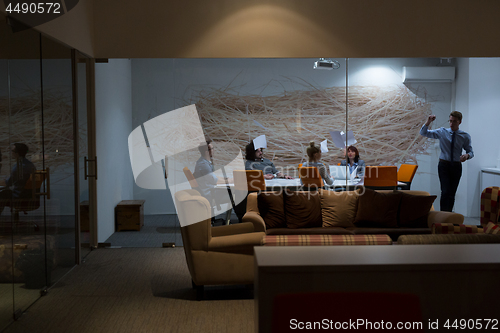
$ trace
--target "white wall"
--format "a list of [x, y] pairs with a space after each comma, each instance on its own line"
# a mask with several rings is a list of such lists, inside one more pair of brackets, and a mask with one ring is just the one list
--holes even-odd
[[102, 63], [96, 64], [96, 112], [96, 131], [98, 166], [97, 194], [98, 202], [97, 206], [98, 212], [98, 241], [103, 242], [115, 232], [114, 217], [114, 207], [122, 200], [133, 200], [133, 179], [131, 167], [128, 155], [128, 136], [132, 129], [132, 107], [131, 60], [110, 60], [109, 63]]
[[[175, 89], [174, 68], [175, 60], [171, 59], [150, 59], [146, 60], [132, 60], [132, 103], [133, 107], [132, 130], [146, 121], [164, 113], [176, 109], [176, 104], [175, 99], [176, 93]], [[145, 200], [144, 211], [145, 215], [164, 214], [175, 214], [176, 212], [171, 195], [169, 190], [149, 190], [138, 187], [134, 182], [133, 188], [134, 196], [136, 200], [140, 199]]]
[[[470, 130], [474, 120], [469, 115], [471, 114], [470, 109], [470, 102], [469, 98], [470, 90], [470, 77], [469, 58], [459, 58], [457, 61], [457, 68], [455, 85], [456, 87], [456, 95], [454, 103], [455, 105], [454, 110], [462, 112], [463, 120], [460, 129], [468, 132], [472, 135]], [[469, 187], [468, 174], [473, 168], [471, 167], [477, 159], [475, 158], [462, 164], [462, 177], [458, 187], [455, 199], [454, 211], [467, 216], [475, 217], [479, 216], [479, 210], [476, 212], [471, 212], [470, 209], [471, 202], [469, 201]], [[476, 153], [474, 145], [474, 136], [472, 136], [472, 143], [474, 152]]]
[[[436, 66], [440, 63], [439, 59], [431, 58], [408, 59], [404, 58], [393, 58], [389, 59], [351, 59], [349, 62], [349, 85], [388, 85], [402, 82], [402, 67], [431, 67]], [[422, 83], [405, 83], [406, 87], [410, 89], [417, 96], [424, 101], [432, 103], [431, 113], [436, 114], [437, 118], [432, 128], [436, 128], [448, 125], [447, 120], [451, 109], [451, 105], [454, 93], [454, 87], [452, 83], [445, 83], [441, 82], [433, 83], [428, 82]], [[434, 140], [426, 153], [417, 156], [417, 160], [418, 168], [411, 185], [411, 190], [419, 190], [426, 191], [437, 196], [434, 205], [435, 209], [439, 210], [440, 192], [440, 187], [437, 169], [440, 151], [438, 141]], [[417, 130], [415, 136], [420, 136]], [[422, 119], [422, 124], [424, 123], [426, 119]]]
[[[468, 130], [472, 138], [472, 144], [474, 151], [475, 157], [471, 160], [467, 162], [466, 176], [467, 182], [466, 200], [467, 215], [472, 216], [479, 216], [480, 212], [480, 196], [483, 189], [479, 189], [479, 183], [480, 171], [482, 167], [495, 167], [500, 154], [500, 149], [498, 143], [498, 134], [500, 126], [500, 58], [470, 58], [468, 62], [469, 68], [469, 116], [464, 121], [461, 126], [467, 124], [464, 130]], [[489, 184], [483, 184], [484, 188]]]
[[[394, 85], [402, 83], [402, 66], [437, 66], [440, 59], [414, 59], [392, 58], [390, 59], [350, 59], [347, 68], [345, 59], [338, 59], [342, 67], [338, 70], [330, 71], [312, 70], [315, 59], [133, 59], [132, 64], [133, 128], [158, 115], [195, 102], [196, 91], [200, 90], [228, 88], [243, 95], [272, 95], [294, 90], [309, 89], [313, 86], [320, 87], [344, 86], [346, 82], [346, 67], [349, 74], [349, 85]], [[454, 88], [451, 83], [427, 83], [406, 85], [419, 97], [432, 103], [432, 112], [438, 116], [435, 126], [447, 126], [448, 115], [451, 110], [451, 104]], [[428, 155], [419, 155], [418, 160], [419, 167], [411, 189], [425, 190], [438, 195], [435, 208], [439, 210], [439, 199], [440, 191], [437, 173], [437, 163], [439, 155], [438, 142], [428, 150]], [[153, 214], [176, 213], [169, 190], [145, 190], [134, 185], [134, 199], [146, 199], [145, 214]]]

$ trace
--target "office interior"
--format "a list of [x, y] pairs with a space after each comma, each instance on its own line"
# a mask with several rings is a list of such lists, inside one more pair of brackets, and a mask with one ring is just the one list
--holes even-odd
[[[319, 8], [321, 1], [308, 4], [306, 11], [300, 1], [267, 3], [263, 1], [229, 4], [219, 1], [209, 6], [200, 2], [188, 5], [144, 3], [145, 11], [133, 16], [134, 8], [129, 3], [117, 11], [118, 1], [83, 1], [62, 17], [37, 27], [15, 32], [2, 13], [1, 40], [0, 74], [2, 178], [7, 177], [16, 162], [9, 153], [12, 142], [26, 142], [30, 149], [27, 156], [38, 169], [50, 173], [40, 190], [51, 193], [41, 197], [40, 208], [16, 216], [7, 207], [0, 217], [0, 242], [5, 258], [21, 252], [18, 261], [2, 260], [0, 328], [9, 324], [83, 260], [88, 253], [115, 233], [114, 207], [122, 200], [143, 199], [145, 215], [176, 215], [170, 191], [144, 189], [135, 184], [129, 157], [128, 136], [136, 128], [148, 120], [186, 105], [196, 104], [206, 133], [217, 140], [236, 143], [242, 151], [248, 141], [264, 133], [268, 138], [267, 158], [275, 157], [278, 165], [287, 167], [273, 151], [278, 149], [295, 163], [305, 158], [304, 147], [309, 141], [329, 139], [327, 131], [348, 129], [354, 131], [362, 157], [376, 165], [418, 164], [419, 168], [411, 188], [439, 196], [434, 205], [438, 210], [440, 190], [437, 172], [439, 148], [433, 140], [421, 140], [417, 132], [428, 114], [437, 114], [436, 126], [447, 126], [448, 114], [455, 109], [461, 111], [464, 117], [460, 128], [471, 134], [475, 157], [465, 163], [455, 202], [455, 212], [470, 218], [480, 217], [481, 168], [500, 167], [500, 149], [496, 145], [495, 134], [499, 123], [500, 51], [494, 21], [486, 33], [472, 29], [480, 17], [453, 32], [442, 32], [449, 44], [443, 43], [438, 29], [420, 23], [420, 10], [405, 19], [414, 25], [409, 37], [388, 27], [367, 28], [372, 21], [369, 14], [375, 4], [358, 5], [335, 1], [338, 21], [333, 24]], [[453, 78], [435, 74], [404, 80], [404, 67], [429, 69], [454, 68]], [[326, 54], [341, 65], [336, 70], [313, 70], [313, 63]], [[389, 1], [384, 13], [400, 23], [395, 17], [410, 7]], [[276, 104], [279, 115], [256, 110], [260, 104], [289, 98], [287, 103]], [[90, 226], [84, 232], [81, 226], [80, 204], [89, 201]], [[341, 149], [329, 142], [330, 152], [323, 158], [334, 165], [343, 158]], [[221, 98], [234, 102], [221, 114], [207, 104]], [[355, 28], [338, 14], [343, 11], [348, 12], [365, 25]], [[443, 28], [454, 17], [446, 13], [440, 17], [431, 15], [433, 23]], [[310, 105], [313, 91], [324, 106], [320, 115]], [[132, 21], [151, 20], [151, 26], [134, 28], [122, 22]], [[23, 260], [35, 276], [27, 288]], [[389, 32], [395, 37], [376, 43], [373, 35], [383, 36]], [[162, 25], [161, 10], [153, 11], [155, 5], [160, 6], [170, 23]], [[240, 123], [233, 123], [229, 109], [238, 112]], [[284, 132], [293, 141], [291, 145], [280, 141]], [[191, 17], [205, 17], [201, 22], [192, 22]], [[346, 31], [346, 38], [334, 31]], [[175, 18], [175, 10], [181, 11], [180, 18]], [[204, 23], [212, 29], [199, 29]], [[176, 25], [183, 28], [170, 32]], [[348, 29], [335, 29], [344, 24]], [[418, 31], [420, 38], [411, 39]]]

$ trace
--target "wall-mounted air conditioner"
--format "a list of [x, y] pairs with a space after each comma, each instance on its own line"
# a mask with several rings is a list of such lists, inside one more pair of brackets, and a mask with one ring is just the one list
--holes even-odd
[[455, 67], [449, 66], [444, 66], [442, 67], [403, 67], [403, 71], [402, 80], [404, 83], [419, 82], [450, 82], [454, 81], [455, 77]]

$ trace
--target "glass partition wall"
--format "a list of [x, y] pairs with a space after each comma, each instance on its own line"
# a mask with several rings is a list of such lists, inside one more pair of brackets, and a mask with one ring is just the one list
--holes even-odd
[[77, 261], [76, 225], [77, 221], [75, 199], [77, 184], [75, 180], [75, 146], [72, 73], [72, 55], [70, 49], [43, 36], [32, 29], [18, 29], [15, 22], [6, 22], [5, 17], [0, 17], [0, 38], [2, 46], [0, 53], [0, 147], [1, 154], [0, 185], [2, 210], [0, 216], [0, 330], [18, 317], [56, 282], [73, 267]]
[[[354, 144], [366, 166], [394, 166], [399, 169], [401, 164], [414, 164], [419, 166], [410, 188], [440, 194], [436, 168], [436, 151], [430, 140], [419, 135], [419, 130], [429, 114], [436, 114], [444, 120], [451, 110], [454, 86], [453, 78], [422, 77], [418, 80], [403, 79], [404, 68], [423, 68], [422, 71], [444, 67], [454, 67], [452, 63], [445, 63], [439, 58], [341, 59], [324, 59], [327, 66], [329, 61], [336, 64], [328, 70], [315, 65], [318, 59], [133, 59], [132, 66], [133, 129], [170, 111], [195, 103], [203, 135], [214, 141], [213, 158], [217, 177], [222, 177], [222, 165], [231, 173], [230, 163], [240, 152], [244, 158], [246, 143], [263, 134], [268, 141], [263, 157], [270, 159], [282, 173], [297, 177], [298, 165], [308, 160], [306, 150], [312, 140], [318, 145], [325, 140], [328, 152], [322, 154], [321, 160], [333, 167], [345, 160], [344, 145]], [[163, 196], [156, 190], [134, 187], [134, 197], [146, 200], [147, 211], [171, 213], [176, 211], [169, 191]], [[193, 173], [199, 153], [194, 149], [189, 163], [179, 164], [177, 172], [169, 173], [169, 177], [178, 177], [173, 182], [191, 188], [181, 168], [188, 167]], [[353, 135], [352, 141], [335, 143], [331, 133], [349, 132]], [[435, 200], [435, 208], [439, 210], [439, 200]], [[157, 200], [164, 197], [167, 203]]]
[[[214, 141], [213, 161], [216, 176], [222, 180], [225, 174], [232, 179], [232, 170], [244, 168], [233, 161], [239, 156], [245, 158], [245, 146], [258, 136], [265, 135], [267, 140], [264, 157], [270, 159], [281, 172], [298, 178], [298, 165], [308, 161], [306, 151], [311, 141], [318, 145], [327, 139], [329, 152], [322, 155], [327, 164], [337, 164], [342, 157], [342, 147], [333, 146], [329, 131], [346, 131], [346, 59], [331, 59], [338, 65], [336, 70], [313, 69], [316, 59], [132, 59], [132, 72], [133, 128], [138, 129], [143, 123], [149, 139], [149, 143], [154, 155], [161, 156], [168, 154], [169, 144], [160, 144], [152, 140], [153, 136], [148, 133], [148, 123], [163, 122], [162, 129], [174, 122], [175, 128], [165, 130], [165, 136], [175, 133], [175, 142], [179, 142], [181, 136], [200, 128], [202, 135]], [[197, 148], [187, 149], [181, 144], [175, 144], [180, 153], [168, 157], [168, 184], [176, 184], [176, 190], [191, 188], [182, 169], [186, 167], [194, 173], [196, 161], [201, 157]], [[134, 187], [134, 198], [146, 200], [145, 214], [176, 214], [172, 193], [167, 191], [139, 186]], [[166, 120], [170, 111], [192, 104], [196, 105], [198, 115], [187, 124]], [[221, 208], [218, 218], [224, 218], [224, 207]], [[180, 237], [176, 237], [176, 245], [182, 245]], [[172, 233], [181, 234], [177, 228]], [[161, 183], [159, 178], [155, 184]]]

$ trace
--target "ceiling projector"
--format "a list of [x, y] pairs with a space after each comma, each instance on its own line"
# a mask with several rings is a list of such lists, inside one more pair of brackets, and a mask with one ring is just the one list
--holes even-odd
[[330, 59], [320, 58], [319, 60], [314, 63], [313, 69], [321, 69], [328, 70], [337, 69], [340, 67], [340, 63], [338, 61]]

